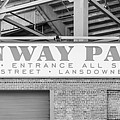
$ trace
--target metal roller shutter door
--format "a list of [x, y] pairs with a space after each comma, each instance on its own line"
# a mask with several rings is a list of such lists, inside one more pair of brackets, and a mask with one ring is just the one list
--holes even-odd
[[50, 102], [49, 91], [0, 91], [0, 120], [49, 120], [50, 116]]

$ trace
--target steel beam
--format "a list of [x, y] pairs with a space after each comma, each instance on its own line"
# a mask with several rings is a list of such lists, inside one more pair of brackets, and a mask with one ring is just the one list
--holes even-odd
[[104, 13], [109, 17], [115, 22], [119, 25], [120, 25], [120, 20], [114, 15], [106, 9], [95, 0], [89, 0], [90, 2]]
[[62, 20], [53, 21], [51, 20], [55, 20], [58, 19], [57, 15], [56, 15], [50, 6], [46, 4], [42, 5], [36, 7], [40, 14], [42, 14], [42, 15], [47, 21], [51, 21], [50, 20], [52, 21], [47, 23], [52, 27], [52, 28], [57, 35], [65, 35], [65, 25], [60, 21]]
[[29, 28], [18, 23], [10, 19], [11, 18], [4, 17], [4, 19], [3, 20], [13, 25], [23, 29], [35, 35], [39, 36], [43, 35]]
[[38, 5], [46, 3], [53, 1], [54, 0], [39, 0], [35, 1], [27, 3], [21, 5], [13, 6], [15, 7], [5, 8], [0, 10], [0, 14], [7, 13], [19, 10], [24, 9]]
[[88, 36], [88, 0], [74, 0], [74, 36]]
[[[0, 9], [1, 10], [5, 8], [6, 8], [7, 3], [8, 5], [9, 0], [6, 0], [1, 4]], [[6, 14], [5, 12], [4, 14], [0, 15], [0, 19], [3, 19]]]
[[12, 15], [17, 17], [33, 25], [34, 25], [32, 22], [16, 14], [12, 12], [10, 12]]
[[5, 0], [1, 6], [1, 8], [4, 8], [7, 4], [9, 1], [10, 0]]

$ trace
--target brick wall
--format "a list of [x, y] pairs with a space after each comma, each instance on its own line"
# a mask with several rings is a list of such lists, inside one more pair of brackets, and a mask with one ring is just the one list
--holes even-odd
[[107, 120], [108, 114], [110, 114], [108, 103], [108, 94], [107, 96], [108, 90], [120, 90], [120, 79], [0, 79], [0, 90], [53, 90], [54, 92], [54, 116], [55, 120]]

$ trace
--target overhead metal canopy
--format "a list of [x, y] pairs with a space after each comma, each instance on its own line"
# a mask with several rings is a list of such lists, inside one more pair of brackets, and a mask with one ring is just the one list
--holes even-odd
[[[18, 13], [23, 11], [27, 8], [31, 9], [32, 7], [36, 8], [37, 12], [44, 18], [44, 21], [42, 21], [38, 24], [30, 21], [25, 18], [24, 20], [28, 22], [31, 26], [24, 25], [23, 24], [21, 28], [20, 25], [23, 23], [19, 23], [19, 24], [20, 30], [24, 28], [24, 30], [19, 32], [19, 29], [15, 30], [13, 29], [14, 32], [6, 31], [1, 33], [4, 33], [4, 35], [14, 35], [18, 32], [17, 36], [18, 35], [24, 33], [26, 30], [32, 33], [27, 29], [31, 29], [36, 32], [38, 32], [39, 33], [33, 35], [36, 35], [41, 33], [45, 33], [45, 35], [68, 35], [72, 36], [77, 34], [80, 35], [79, 33], [82, 33], [81, 30], [84, 32], [85, 28], [88, 29], [88, 34], [88, 35], [97, 36], [104, 36], [111, 35], [116, 36], [120, 35], [120, 26], [119, 28], [120, 22], [120, 2], [117, 0], [108, 0], [110, 1], [104, 0], [89, 0], [89, 2], [86, 2], [87, 0], [74, 0], [75, 3], [73, 3], [73, 0], [34, 0], [36, 1], [30, 0], [32, 2], [29, 2], [29, 0], [21, 0], [21, 3], [14, 6], [6, 7], [6, 5], [9, 0], [4, 1], [3, 3], [2, 1], [2, 6], [5, 6], [4, 8], [0, 10], [0, 14], [2, 17], [6, 16], [10, 19], [8, 13], [11, 13], [12, 10], [15, 17], [16, 16], [23, 18]], [[89, 13], [88, 16], [88, 22], [87, 24], [85, 14], [87, 17], [87, 12]], [[80, 4], [76, 4], [78, 3], [76, 1], [79, 3], [86, 3], [81, 5], [83, 7], [79, 8]], [[15, 2], [16, 4], [16, 0], [10, 0], [8, 4], [11, 2]], [[106, 2], [109, 7], [109, 9], [106, 8]], [[79, 7], [74, 8], [75, 4]], [[32, 27], [34, 24], [36, 29]], [[90, 7], [84, 7], [88, 5]], [[14, 20], [12, 18], [12, 24]], [[14, 26], [16, 22], [18, 22], [19, 21], [15, 21]], [[84, 24], [81, 24], [83, 20]], [[30, 28], [26, 29], [26, 27]], [[83, 34], [83, 35], [87, 35], [87, 34]], [[78, 15], [81, 14], [82, 12], [82, 15]], [[8, 21], [8, 20], [9, 19], [5, 20]], [[10, 21], [8, 22], [11, 23]], [[72, 30], [75, 29], [77, 30]], [[39, 30], [40, 32], [37, 31]]]
[[[0, 11], [0, 16], [2, 16], [2, 19], [7, 22], [18, 27], [23, 29], [29, 32], [34, 34], [35, 35], [43, 35], [38, 32], [22, 25], [21, 24], [6, 17], [5, 16], [6, 13], [9, 13], [23, 9], [26, 9], [27, 8], [36, 6], [37, 10], [43, 15], [44, 15], [45, 19], [48, 21], [52, 19], [58, 19], [55, 13], [53, 12], [51, 7], [44, 3], [47, 3], [52, 1], [54, 0], [38, 0], [27, 3], [26, 3], [19, 5], [11, 7], [6, 8], [6, 6], [5, 8], [6, 4], [10, 1], [9, 0], [5, 0], [7, 1], [4, 1], [4, 5], [3, 3]], [[64, 24], [60, 21], [57, 21], [49, 23], [53, 29], [55, 31], [57, 35], [65, 35], [65, 28]], [[18, 16], [17, 16], [17, 17], [21, 18]], [[38, 6], [41, 5], [43, 6]]]

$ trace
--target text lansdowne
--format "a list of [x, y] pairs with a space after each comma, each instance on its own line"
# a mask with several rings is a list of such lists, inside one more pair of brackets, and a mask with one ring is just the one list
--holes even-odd
[[35, 77], [97, 77], [95, 76], [101, 77], [112, 76], [116, 77], [120, 75], [120, 44], [111, 43], [95, 43], [94, 45], [91, 43], [1, 43], [0, 46], [0, 77], [8, 76], [9, 77], [22, 77], [26, 76]]

